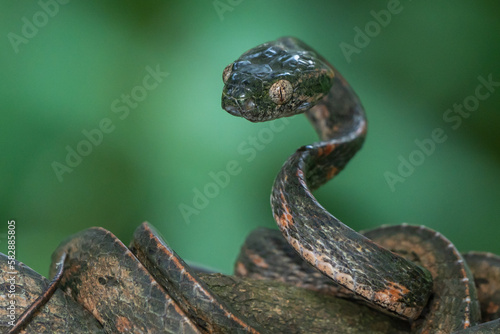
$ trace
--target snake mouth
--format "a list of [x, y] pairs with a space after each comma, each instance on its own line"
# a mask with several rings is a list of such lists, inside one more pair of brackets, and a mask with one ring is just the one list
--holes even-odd
[[222, 104], [222, 108], [230, 114], [234, 116], [241, 117], [248, 119], [253, 121], [253, 115], [260, 109], [256, 105], [253, 98], [239, 99], [235, 99], [230, 97], [226, 95], [223, 95]]
[[228, 113], [234, 116], [241, 117], [242, 115], [240, 109], [237, 107], [228, 105], [223, 108], [228, 112]]
[[243, 117], [243, 111], [240, 104], [238, 100], [227, 94], [225, 90], [223, 92], [221, 103], [222, 108], [231, 115], [239, 117]]

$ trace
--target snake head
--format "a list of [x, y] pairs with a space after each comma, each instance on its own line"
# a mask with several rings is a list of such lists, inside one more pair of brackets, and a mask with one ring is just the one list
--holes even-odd
[[262, 44], [246, 52], [224, 69], [223, 76], [224, 85], [222, 97], [222, 108], [233, 115], [242, 117], [254, 122], [261, 122], [293, 115], [307, 111], [331, 89], [333, 83], [334, 71], [331, 65], [316, 52], [304, 43], [294, 37], [284, 37], [277, 40]]

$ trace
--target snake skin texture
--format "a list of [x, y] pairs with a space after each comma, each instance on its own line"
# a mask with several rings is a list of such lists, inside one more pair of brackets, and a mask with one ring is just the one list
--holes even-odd
[[[261, 229], [251, 234], [244, 246], [236, 264], [238, 274], [248, 276], [243, 278], [212, 274], [196, 275], [167, 245], [151, 225], [145, 223], [137, 229], [129, 250], [109, 232], [99, 228], [93, 228], [77, 234], [65, 241], [54, 254], [54, 269], [63, 252], [71, 259], [65, 263], [64, 278], [60, 287], [41, 310], [25, 327], [27, 333], [117, 333], [121, 332], [144, 333], [168, 332], [193, 333], [193, 326], [184, 326], [188, 317], [200, 333], [244, 332], [265, 333], [449, 333], [464, 326], [467, 322], [478, 323], [479, 314], [469, 270], [453, 245], [438, 233], [424, 227], [403, 225], [379, 228], [364, 233], [386, 247], [428, 268], [434, 277], [435, 291], [421, 316], [412, 323], [412, 329], [403, 321], [382, 314], [360, 304], [334, 297], [342, 289], [302, 259], [276, 230]], [[466, 257], [478, 274], [474, 281], [484, 289], [480, 302], [488, 307], [483, 312], [490, 321], [455, 333], [495, 333], [500, 327], [500, 321], [493, 312], [497, 311], [498, 297], [495, 292], [500, 284], [498, 273], [498, 257], [487, 253], [468, 253]], [[45, 279], [18, 262], [20, 286], [35, 290], [24, 305], [29, 305], [49, 284]], [[156, 311], [148, 314], [146, 305], [157, 306], [167, 299], [163, 306], [171, 321], [157, 327], [163, 313]], [[4, 264], [0, 271], [4, 275], [8, 269]], [[8, 289], [8, 284], [2, 283], [2, 289]], [[0, 258], [1, 263], [7, 263], [7, 258]], [[53, 305], [64, 305], [61, 310]], [[267, 324], [263, 331], [260, 324]], [[34, 288], [41, 281], [41, 286]]]
[[90, 311], [108, 332], [117, 333], [133, 332], [138, 333], [202, 333], [176, 304], [164, 289], [158, 284], [147, 270], [137, 259], [127, 247], [110, 232], [100, 228], [91, 228], [73, 236], [59, 246], [53, 255], [53, 265], [64, 251], [68, 256], [65, 267], [65, 272], [61, 282], [61, 289]]
[[170, 294], [189, 317], [195, 320], [201, 329], [209, 333], [265, 333], [265, 331], [255, 324], [250, 325], [247, 320], [226, 304], [216, 295], [212, 293], [206, 285], [198, 276], [159, 236], [158, 232], [148, 223], [143, 223], [135, 232], [130, 248], [135, 255], [145, 266], [153, 276]]
[[[500, 257], [490, 253], [472, 252], [460, 255], [455, 247], [442, 235], [426, 227], [403, 224], [382, 227], [369, 231], [360, 232], [385, 247], [427, 268], [433, 275], [435, 288], [429, 303], [419, 318], [412, 323], [413, 333], [494, 333], [500, 329]], [[337, 285], [315, 268], [304, 261], [285, 240], [279, 231], [261, 228], [250, 233], [243, 245], [235, 265], [235, 272], [237, 276], [269, 281], [283, 282], [319, 292], [326, 295], [360, 301], [355, 295]], [[482, 315], [480, 318], [478, 300]], [[486, 324], [475, 325], [480, 321]], [[465, 326], [474, 326], [464, 330]], [[476, 289], [471, 283], [475, 282]]]
[[482, 321], [487, 322], [500, 318], [500, 257], [491, 253], [479, 252], [470, 252], [463, 255], [473, 274], [478, 293], [478, 297], [481, 305]]
[[[343, 287], [352, 291], [378, 309], [405, 319], [416, 319], [422, 311], [432, 291], [432, 279], [429, 272], [415, 264], [379, 246], [354, 231], [324, 209], [316, 200], [311, 192], [338, 174], [361, 147], [367, 131], [367, 124], [364, 110], [358, 97], [336, 69], [304, 43], [294, 38], [286, 37], [256, 47], [243, 55], [225, 69], [222, 107], [232, 114], [253, 121], [263, 121], [305, 112], [322, 141], [302, 147], [285, 162], [274, 183], [271, 200], [274, 217], [285, 238], [300, 255], [305, 260]], [[283, 90], [283, 101], [277, 100], [275, 105], [271, 101], [272, 97], [265, 98], [267, 86], [272, 93], [275, 82], [289, 82], [280, 86], [292, 86], [293, 96], [287, 97], [287, 90]], [[325, 77], [330, 79], [327, 86]], [[317, 82], [311, 83], [315, 77]], [[289, 102], [281, 103], [289, 98]]]
[[[7, 333], [11, 327], [6, 320], [16, 320], [9, 317], [10, 313], [8, 306], [14, 301], [15, 309], [14, 314], [15, 318], [19, 317], [23, 311], [29, 307], [43, 291], [47, 288], [49, 281], [21, 262], [16, 261], [13, 265], [14, 269], [10, 267], [8, 259], [6, 255], [0, 253], [0, 296], [0, 333]], [[79, 304], [59, 289], [53, 295], [37, 314], [37, 316], [24, 327], [21, 333], [38, 333], [42, 334], [63, 333], [106, 333], [97, 320]], [[9, 296], [9, 291], [14, 291], [11, 299]], [[12, 284], [14, 284], [14, 289], [10, 289]], [[59, 319], [64, 319], [64, 321], [59, 321]]]
[[433, 294], [426, 308], [419, 318], [412, 323], [416, 333], [449, 333], [476, 325], [481, 321], [480, 309], [473, 277], [464, 259], [452, 243], [439, 233], [423, 226], [412, 226], [404, 224], [403, 225], [382, 227], [374, 230], [363, 232], [363, 234], [375, 242], [388, 249], [402, 255], [412, 261], [418, 263], [430, 271], [434, 280]]
[[247, 277], [255, 279], [287, 283], [295, 286], [320, 292], [327, 295], [344, 297], [353, 299], [357, 297], [353, 292], [344, 288], [333, 281], [307, 262], [302, 259], [283, 237], [280, 231], [263, 228], [258, 228], [248, 235], [242, 247], [238, 257], [235, 263], [234, 271], [236, 276], [241, 277]]
[[[71, 236], [60, 245], [53, 254], [51, 273], [54, 277], [51, 283], [21, 263], [14, 262], [15, 274], [8, 256], [0, 255], [0, 318], [10, 318], [11, 290], [15, 290], [16, 313], [18, 328], [2, 322], [0, 332], [12, 334], [20, 328], [21, 333], [257, 333], [387, 333], [391, 334], [418, 333], [442, 334], [453, 333], [500, 333], [500, 257], [486, 253], [469, 253], [462, 256], [451, 242], [439, 233], [422, 226], [401, 225], [381, 227], [370, 231], [356, 232], [324, 209], [311, 193], [338, 174], [362, 147], [367, 131], [365, 112], [357, 95], [337, 70], [311, 48], [296, 38], [285, 37], [258, 46], [248, 51], [224, 69], [222, 107], [231, 114], [257, 123], [304, 112], [318, 134], [320, 141], [300, 148], [285, 162], [276, 178], [271, 195], [271, 206], [279, 231], [260, 229], [252, 233], [243, 246], [235, 266], [236, 277], [219, 274], [199, 274], [192, 269], [172, 250], [151, 225], [144, 223], [136, 230], [129, 249], [110, 232], [100, 228], [91, 228]], [[39, 310], [32, 314], [25, 310]]]
[[[480, 320], [476, 289], [470, 272], [462, 257], [450, 242], [438, 233], [421, 228], [415, 229], [403, 225], [400, 229], [409, 230], [430, 240], [417, 244], [424, 249], [412, 251], [407, 231], [392, 235], [393, 239], [370, 231], [364, 236], [354, 231], [324, 209], [313, 196], [312, 191], [331, 179], [341, 171], [362, 146], [366, 135], [367, 123], [364, 110], [359, 99], [351, 87], [335, 68], [308, 46], [296, 38], [286, 37], [263, 44], [248, 51], [224, 70], [222, 107], [231, 114], [257, 123], [304, 112], [322, 141], [301, 147], [285, 162], [276, 179], [272, 190], [271, 203], [274, 217], [283, 236], [300, 257], [342, 287], [352, 292], [375, 308], [410, 321], [419, 333], [447, 333], [476, 325]], [[324, 74], [319, 68], [330, 74], [331, 84], [328, 93], [323, 92]], [[267, 266], [267, 262], [250, 251], [255, 266]], [[241, 276], [248, 272], [241, 259], [235, 268]], [[326, 285], [323, 280], [321, 285], [328, 290], [343, 293], [336, 285]], [[391, 248], [399, 238], [400, 256]], [[318, 85], [307, 85], [315, 75], [318, 79]], [[394, 234], [394, 229], [386, 228], [383, 233]], [[422, 256], [418, 260], [408, 256], [411, 251], [411, 256]], [[301, 101], [305, 101], [308, 108], [303, 108]], [[277, 60], [282, 61], [280, 66], [274, 65]], [[268, 88], [268, 98], [262, 98]], [[432, 251], [443, 250], [439, 255]], [[266, 277], [271, 275], [267, 270]]]

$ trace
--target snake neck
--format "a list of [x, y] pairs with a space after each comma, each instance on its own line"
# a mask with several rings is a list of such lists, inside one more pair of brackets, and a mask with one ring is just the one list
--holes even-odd
[[363, 108], [356, 94], [339, 73], [335, 71], [334, 82], [328, 94], [306, 113], [322, 141], [299, 148], [285, 163], [275, 181], [271, 198], [274, 217], [283, 235], [301, 257], [337, 283], [354, 292], [380, 310], [405, 319], [414, 319], [420, 314], [429, 296], [432, 285], [430, 274], [414, 264], [373, 243], [347, 226], [324, 209], [313, 196], [312, 191], [328, 181], [341, 171], [362, 146], [366, 135], [367, 124]]
[[305, 172], [308, 188], [314, 190], [332, 178], [342, 170], [347, 163], [362, 146], [366, 137], [367, 127], [367, 122], [364, 109], [357, 95], [339, 72], [332, 67], [335, 74], [333, 84], [329, 92], [313, 107], [305, 113], [318, 135], [321, 141], [301, 148], [299, 150], [301, 168]]
[[351, 140], [355, 137], [365, 138], [367, 129], [367, 122], [364, 109], [357, 95], [339, 72], [333, 69], [335, 73], [332, 86], [330, 90], [316, 105], [306, 112], [307, 117], [315, 129], [318, 135], [322, 141], [336, 142], [340, 141]]

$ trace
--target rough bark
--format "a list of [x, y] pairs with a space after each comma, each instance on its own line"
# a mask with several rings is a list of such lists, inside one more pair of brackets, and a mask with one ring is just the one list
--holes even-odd
[[218, 274], [201, 274], [200, 276], [210, 287], [215, 293], [245, 316], [259, 323], [272, 333], [341, 333], [345, 334], [358, 333], [410, 333], [409, 324], [403, 321], [380, 313], [366, 306], [342, 299], [329, 296], [309, 290], [295, 287], [284, 283], [246, 279]]

